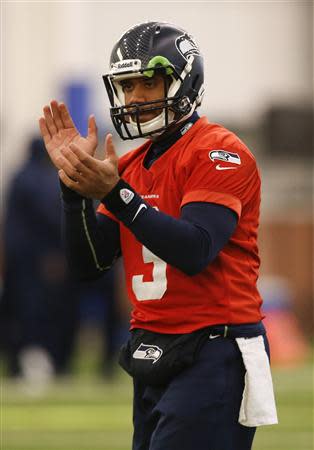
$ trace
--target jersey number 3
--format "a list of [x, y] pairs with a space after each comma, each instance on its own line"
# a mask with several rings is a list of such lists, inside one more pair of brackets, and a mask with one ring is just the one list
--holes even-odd
[[132, 289], [136, 296], [137, 300], [141, 301], [148, 300], [158, 300], [162, 298], [167, 289], [167, 285], [166, 270], [167, 264], [144, 246], [143, 246], [142, 250], [144, 263], [153, 263], [153, 272], [152, 270], [153, 280], [151, 281], [143, 281], [143, 275], [137, 275], [133, 276], [132, 281]]

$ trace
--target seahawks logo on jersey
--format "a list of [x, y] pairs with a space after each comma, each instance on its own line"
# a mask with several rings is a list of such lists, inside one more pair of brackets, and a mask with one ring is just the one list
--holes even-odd
[[134, 351], [133, 356], [134, 359], [151, 360], [153, 360], [153, 364], [157, 362], [160, 358], [161, 357], [163, 352], [162, 349], [155, 345], [148, 345], [141, 343], [138, 348]]
[[214, 150], [209, 152], [209, 158], [213, 161], [218, 160], [239, 165], [241, 164], [241, 160], [239, 154], [235, 153], [228, 152], [224, 150]]

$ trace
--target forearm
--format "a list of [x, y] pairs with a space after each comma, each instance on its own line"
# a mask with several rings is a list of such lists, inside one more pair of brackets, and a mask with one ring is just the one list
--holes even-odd
[[129, 187], [122, 180], [112, 192], [102, 200], [105, 206], [120, 220], [129, 228], [139, 241], [160, 258], [189, 275], [193, 275], [199, 273], [214, 259], [233, 233], [237, 223], [237, 218], [234, 212], [220, 205], [206, 204], [190, 204], [183, 208], [180, 218], [176, 219], [151, 207], [146, 203], [135, 192], [133, 198], [126, 204], [121, 201], [119, 190]]
[[63, 234], [67, 258], [69, 265], [71, 271], [76, 278], [83, 279], [94, 279], [99, 277], [110, 268], [114, 261], [120, 253], [119, 236], [119, 225], [108, 218], [98, 220], [91, 200], [82, 197], [62, 186], [63, 210]]
[[183, 219], [176, 219], [163, 213], [161, 213], [150, 207], [141, 217], [130, 226], [130, 230], [134, 233], [138, 240], [163, 260], [169, 264], [179, 269], [188, 275], [193, 275], [202, 271], [208, 264], [211, 260], [211, 250], [210, 237], [206, 231]]

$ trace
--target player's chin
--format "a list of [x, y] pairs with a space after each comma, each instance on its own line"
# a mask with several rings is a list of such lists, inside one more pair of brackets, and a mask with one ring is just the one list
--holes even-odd
[[140, 114], [140, 121], [141, 123], [145, 123], [150, 121], [154, 119], [158, 116], [158, 114], [154, 114], [151, 113], [147, 114]]
[[[139, 122], [144, 124], [152, 120], [157, 117], [160, 113], [140, 113], [139, 116]], [[137, 116], [136, 114], [132, 114], [132, 115], [127, 116], [127, 122], [131, 122], [130, 121], [131, 118], [133, 122], [137, 122]]]

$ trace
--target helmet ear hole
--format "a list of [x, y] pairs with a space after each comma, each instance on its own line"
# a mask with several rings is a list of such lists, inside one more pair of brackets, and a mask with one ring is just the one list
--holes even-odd
[[190, 100], [188, 96], [183, 96], [179, 102], [178, 105], [178, 109], [181, 114], [184, 115], [188, 114], [191, 109], [192, 106]]

